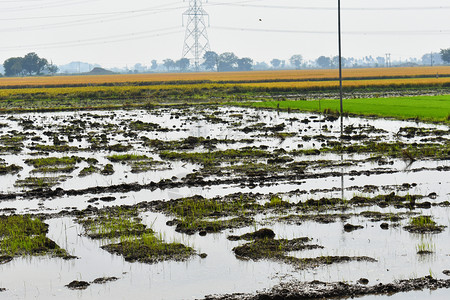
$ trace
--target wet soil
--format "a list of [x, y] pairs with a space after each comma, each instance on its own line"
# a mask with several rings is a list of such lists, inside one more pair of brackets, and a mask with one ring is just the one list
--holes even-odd
[[[347, 118], [343, 136], [340, 140], [339, 122], [334, 115], [303, 114], [216, 106], [177, 107], [154, 107], [147, 110], [130, 110], [0, 115], [0, 154], [0, 214], [6, 216], [17, 214], [30, 216], [51, 222], [62, 219], [74, 220], [74, 240], [92, 241], [99, 256], [123, 263], [121, 271], [143, 263], [156, 269], [163, 265], [173, 269], [180, 260], [184, 265], [182, 274], [200, 270], [193, 284], [209, 280], [211, 276], [204, 277], [203, 265], [210, 271], [234, 269], [227, 279], [242, 274], [251, 278], [257, 275], [247, 270], [267, 266], [246, 290], [222, 286], [220, 279], [207, 290], [230, 292], [257, 291], [255, 282], [264, 282], [262, 288], [274, 287], [272, 278], [279, 276], [281, 285], [257, 294], [224, 295], [206, 299], [281, 299], [347, 297], [408, 290], [411, 285], [419, 289], [447, 287], [447, 282], [440, 279], [423, 278], [386, 284], [394, 278], [408, 278], [412, 272], [428, 274], [434, 261], [448, 262], [447, 244], [440, 236], [429, 233], [448, 230], [449, 185], [450, 131], [446, 125], [434, 125], [409, 122]], [[63, 243], [52, 235], [45, 244], [54, 248], [64, 245], [67, 251], [74, 248], [82, 261], [88, 255], [81, 242]], [[412, 217], [433, 215], [438, 223], [432, 231], [409, 228]], [[373, 274], [360, 274], [367, 264], [379, 273], [387, 266], [395, 271], [384, 272], [383, 283]], [[390, 240], [389, 247], [395, 250], [386, 257], [373, 250], [375, 243], [379, 248], [386, 247], [379, 239]], [[163, 281], [164, 271], [148, 275], [156, 291]], [[10, 267], [12, 256], [2, 254], [0, 261], [2, 268]], [[432, 254], [416, 255], [421, 244], [433, 249]], [[302, 277], [311, 279], [319, 278], [325, 282], [298, 282]], [[342, 270], [354, 266], [342, 283]], [[206, 295], [203, 288], [196, 290], [195, 297]], [[173, 286], [182, 286], [184, 280], [178, 279]], [[100, 277], [99, 282], [84, 282], [90, 284], [109, 281]], [[77, 277], [67, 278], [61, 286]], [[289, 279], [296, 279], [290, 288]], [[400, 236], [403, 244], [396, 244]], [[275, 273], [275, 266], [283, 266]], [[404, 262], [398, 267], [396, 260]]]
[[343, 299], [359, 297], [370, 295], [392, 295], [398, 293], [403, 293], [418, 290], [435, 290], [441, 288], [450, 288], [450, 280], [435, 279], [430, 276], [420, 278], [401, 280], [387, 284], [380, 284], [372, 286], [365, 286], [360, 284], [354, 285], [343, 282], [329, 283], [318, 281], [314, 281], [305, 283], [299, 282], [295, 282], [283, 283], [275, 287], [270, 291], [266, 292], [262, 292], [256, 295], [237, 294], [220, 296], [208, 296], [203, 299], [208, 300], [235, 300], [233, 299], [250, 300], [301, 299]]

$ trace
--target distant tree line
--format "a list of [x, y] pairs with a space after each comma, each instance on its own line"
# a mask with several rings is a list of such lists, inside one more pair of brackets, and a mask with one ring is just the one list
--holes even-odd
[[46, 58], [40, 58], [36, 53], [32, 52], [27, 54], [23, 57], [12, 57], [5, 60], [3, 64], [5, 76], [22, 76], [41, 75], [45, 71], [51, 74], [54, 74], [58, 72], [58, 67], [53, 64], [48, 62]]

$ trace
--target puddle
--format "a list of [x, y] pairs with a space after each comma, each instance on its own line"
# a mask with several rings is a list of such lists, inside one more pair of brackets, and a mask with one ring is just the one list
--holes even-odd
[[[361, 278], [369, 279], [369, 286], [430, 275], [439, 279], [450, 279], [441, 272], [450, 266], [449, 207], [441, 204], [450, 200], [450, 156], [416, 155], [414, 162], [400, 151], [396, 154], [379, 152], [340, 153], [330, 150], [339, 140], [339, 122], [320, 115], [228, 107], [200, 106], [143, 110], [40, 113], [0, 115], [0, 139], [1, 165], [15, 165], [22, 168], [18, 171], [0, 175], [0, 214], [30, 214], [43, 216], [50, 229], [47, 236], [79, 259], [71, 260], [43, 257], [16, 257], [11, 262], [0, 265], [0, 288], [7, 288], [0, 295], [0, 299], [116, 299], [149, 297], [153, 299], [200, 299], [212, 294], [255, 293], [289, 281], [306, 282], [314, 281], [355, 283]], [[393, 193], [400, 196], [420, 195], [416, 203], [430, 202], [430, 208], [410, 207], [406, 205], [370, 203], [364, 206], [328, 207], [302, 212], [296, 209], [264, 210], [252, 216], [252, 225], [224, 230], [204, 236], [183, 234], [175, 231], [176, 227], [166, 225], [175, 217], [167, 212], [157, 212], [148, 207], [140, 211], [142, 222], [153, 229], [164, 241], [181, 243], [208, 255], [205, 259], [197, 256], [184, 262], [168, 261], [152, 264], [125, 261], [122, 257], [100, 249], [109, 241], [93, 240], [83, 234], [84, 230], [75, 220], [75, 215], [85, 209], [135, 205], [159, 200], [167, 201], [200, 195], [206, 198], [225, 197], [236, 193], [253, 196], [262, 207], [271, 200], [266, 196], [276, 194], [293, 205], [313, 199], [343, 199], [348, 202], [356, 196], [370, 198]], [[345, 122], [349, 140], [344, 141], [345, 147], [373, 143], [399, 143], [404, 147], [448, 149], [450, 134], [448, 126], [379, 119], [347, 118]], [[285, 254], [300, 259], [337, 256], [367, 256], [378, 261], [333, 263], [303, 270], [276, 259], [249, 260], [236, 257], [232, 249], [249, 241], [228, 241], [227, 236], [244, 234], [262, 228], [271, 228], [278, 239], [311, 238], [311, 242], [325, 248], [290, 252]], [[31, 159], [72, 157], [80, 157], [70, 172], [42, 173], [26, 161]], [[442, 233], [435, 234], [413, 234], [403, 229], [414, 215], [430, 215], [440, 225], [447, 226]], [[132, 173], [132, 162], [126, 160], [114, 162], [107, 157], [124, 154], [144, 156], [157, 163], [138, 173]], [[346, 214], [326, 224], [312, 218], [295, 223], [273, 221], [290, 214], [305, 216]], [[394, 295], [388, 299], [441, 299], [445, 290], [411, 292]], [[95, 278], [117, 276], [117, 281], [91, 285], [85, 290], [70, 290], [64, 286], [75, 280], [92, 282]], [[18, 186], [22, 179], [44, 177], [57, 181], [50, 187], [36, 185], [32, 187]], [[398, 221], [373, 221], [360, 213], [371, 211], [402, 216]], [[115, 172], [106, 176], [99, 171], [81, 178], [78, 173], [91, 165], [100, 170], [110, 163]], [[350, 232], [343, 230], [346, 223], [361, 225], [361, 229]], [[361, 299], [386, 299], [388, 296], [366, 296]], [[416, 254], [420, 249], [430, 250], [431, 254]], [[234, 216], [223, 216], [212, 220], [229, 220]], [[384, 222], [390, 227], [386, 230], [379, 227]], [[192, 155], [181, 158], [176, 156], [184, 153]], [[23, 136], [20, 140], [11, 140], [15, 136]]]

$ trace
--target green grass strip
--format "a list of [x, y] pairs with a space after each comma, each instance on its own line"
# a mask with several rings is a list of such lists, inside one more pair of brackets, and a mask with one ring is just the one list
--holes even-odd
[[[399, 119], [416, 119], [425, 121], [444, 122], [450, 122], [450, 95], [441, 95], [437, 96], [417, 96], [405, 97], [383, 98], [355, 99], [344, 99], [343, 104], [345, 113], [368, 116], [391, 117]], [[316, 112], [328, 110], [339, 112], [340, 108], [339, 100], [335, 99], [322, 99], [324, 100], [300, 101], [270, 101], [247, 103], [243, 104], [246, 106], [269, 108], [274, 108], [287, 109], [294, 109], [304, 111], [312, 111]]]

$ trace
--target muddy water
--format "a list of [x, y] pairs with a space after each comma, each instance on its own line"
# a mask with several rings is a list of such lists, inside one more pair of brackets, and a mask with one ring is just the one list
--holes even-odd
[[[0, 175], [0, 190], [2, 195], [14, 193], [17, 199], [0, 201], [1, 214], [7, 214], [13, 209], [18, 213], [56, 213], [64, 209], [71, 211], [93, 206], [98, 207], [136, 204], [144, 201], [176, 199], [196, 195], [209, 198], [237, 193], [279, 194], [283, 199], [295, 203], [313, 199], [340, 197], [350, 199], [354, 196], [374, 196], [393, 192], [399, 195], [416, 194], [425, 196], [437, 193], [422, 200], [434, 203], [450, 201], [450, 180], [448, 159], [419, 159], [411, 163], [403, 158], [383, 157], [388, 163], [381, 164], [370, 160], [375, 154], [348, 154], [322, 153], [318, 155], [292, 157], [293, 161], [309, 163], [302, 176], [249, 183], [243, 174], [204, 175], [209, 184], [201, 186], [183, 185], [176, 187], [143, 188], [137, 191], [85, 193], [76, 196], [66, 195], [48, 198], [26, 194], [31, 189], [17, 186], [17, 181], [29, 177], [55, 177], [66, 174], [52, 189], [79, 190], [100, 186], [104, 187], [126, 183], [142, 185], [167, 179], [180, 183], [190, 174], [203, 171], [201, 164], [176, 160], [165, 160], [160, 157], [160, 151], [143, 143], [144, 138], [178, 142], [191, 136], [222, 140], [215, 145], [215, 150], [238, 149], [249, 146], [260, 147], [270, 152], [282, 149], [287, 152], [298, 149], [320, 149], [326, 141], [338, 141], [339, 123], [320, 115], [222, 107], [185, 108], [79, 113], [75, 112], [0, 115], [1, 136], [25, 135], [21, 150], [13, 153], [5, 149], [0, 156], [6, 165], [14, 164], [24, 168], [16, 174]], [[120, 256], [110, 254], [99, 247], [107, 241], [95, 241], [85, 236], [82, 228], [70, 217], [48, 219], [49, 237], [79, 259], [66, 261], [58, 258], [34, 257], [17, 258], [0, 266], [0, 288], [8, 289], [0, 294], [0, 299], [142, 299], [197, 299], [209, 294], [250, 293], [270, 288], [280, 282], [321, 280], [327, 282], [342, 281], [355, 283], [360, 278], [368, 278], [369, 284], [388, 283], [400, 279], [415, 278], [431, 274], [437, 278], [448, 279], [441, 271], [450, 269], [449, 208], [436, 206], [429, 209], [415, 209], [371, 206], [350, 208], [344, 213], [353, 215], [347, 220], [324, 224], [308, 220], [296, 225], [273, 221], [271, 214], [257, 215], [253, 226], [202, 236], [181, 234], [165, 224], [174, 217], [154, 212], [142, 212], [143, 221], [167, 241], [181, 242], [208, 256], [203, 259], [196, 257], [186, 262], [164, 262], [155, 264], [129, 263]], [[288, 254], [300, 258], [324, 256], [369, 256], [379, 261], [333, 264], [301, 271], [281, 262], [269, 260], [255, 261], [238, 259], [232, 252], [233, 247], [246, 243], [227, 240], [226, 236], [243, 234], [264, 227], [273, 229], [279, 238], [309, 237], [324, 249], [293, 252]], [[439, 139], [439, 143], [448, 143], [450, 136], [447, 126], [402, 121], [349, 118], [344, 123], [352, 128], [352, 135], [365, 134], [363, 140], [348, 140], [349, 144], [377, 141], [426, 144], [425, 138]], [[76, 164], [74, 171], [68, 174], [53, 173], [49, 174], [33, 173], [33, 167], [24, 162], [29, 158], [73, 156], [97, 159], [99, 168], [109, 163], [113, 165], [115, 173], [111, 175], [94, 174], [79, 178], [79, 172], [89, 164], [85, 161]], [[388, 213], [410, 213], [434, 216], [438, 224], [448, 227], [440, 234], [412, 234], [403, 229], [409, 217], [386, 230], [380, 228], [381, 222], [373, 222], [359, 215], [366, 210]], [[143, 173], [132, 173], [128, 164], [110, 162], [106, 156], [123, 153], [101, 148], [94, 149], [91, 137], [108, 136], [108, 145], [118, 144], [132, 146], [126, 153], [145, 155], [163, 163]], [[93, 284], [84, 291], [69, 290], [64, 286], [74, 280], [90, 281], [105, 276], [116, 276], [119, 280], [103, 284]], [[59, 140], [73, 148], [68, 152], [40, 151], [32, 150], [35, 145], [55, 145], [50, 133], [57, 133]], [[395, 295], [392, 299], [420, 298], [441, 299], [445, 291], [425, 291]], [[130, 136], [129, 124], [134, 121], [151, 122], [159, 125], [160, 129], [139, 131]], [[407, 137], [399, 129], [408, 127], [429, 129], [431, 133], [426, 136], [418, 135]], [[362, 225], [363, 229], [345, 233], [343, 228], [345, 223]], [[204, 145], [176, 151], [191, 152], [208, 152]], [[433, 254], [419, 255], [416, 251], [421, 244], [432, 250]], [[112, 202], [91, 201], [106, 196], [116, 197]], [[67, 134], [69, 125], [79, 125], [81, 120], [84, 124]], [[236, 182], [221, 184], [219, 180], [238, 178]], [[269, 128], [283, 123], [281, 132]], [[378, 299], [387, 297], [370, 296], [363, 299]], [[319, 213], [342, 213], [342, 211], [327, 211]], [[290, 133], [281, 137], [278, 132]]]

